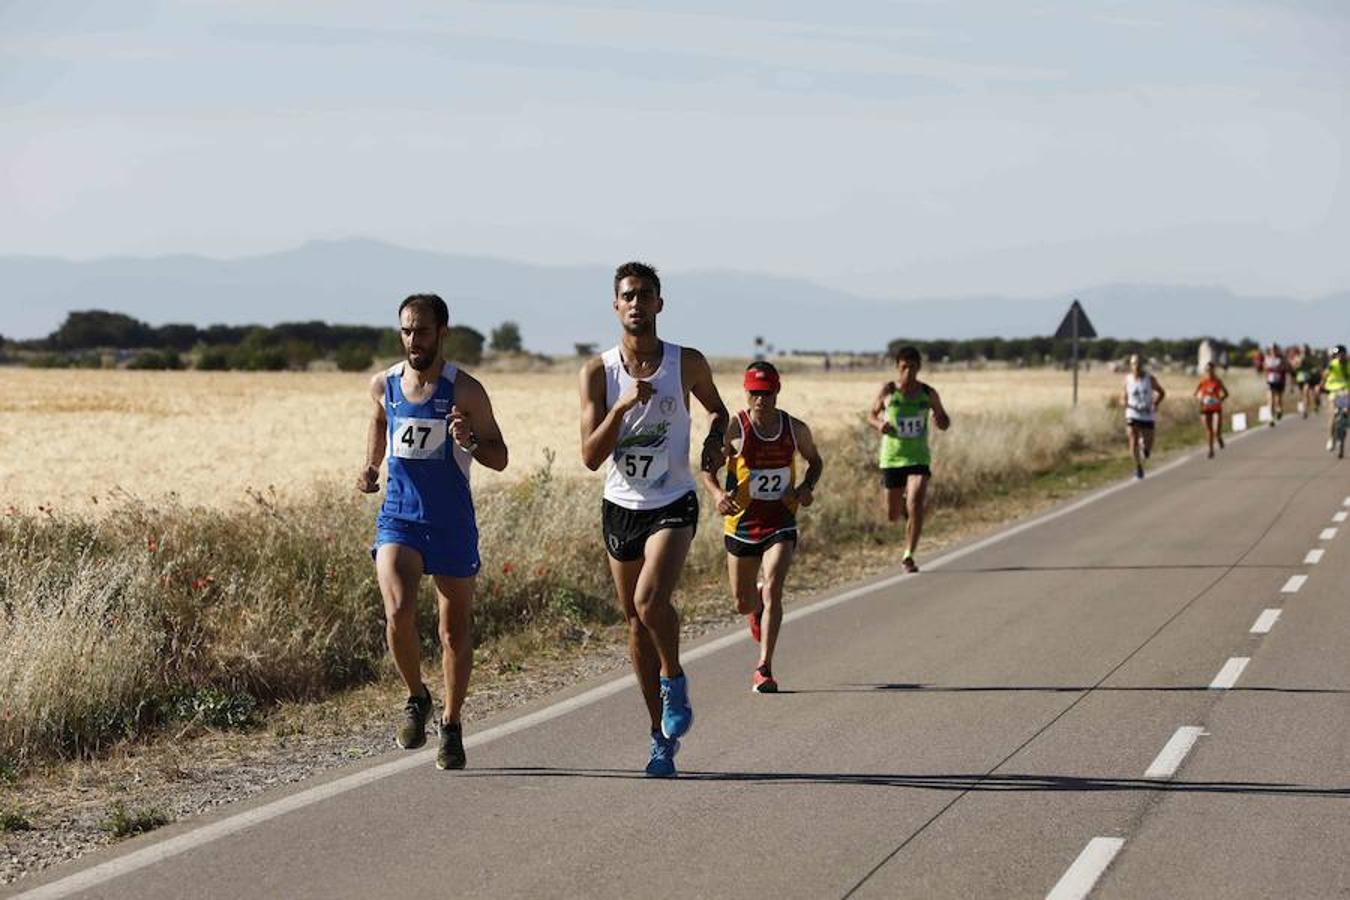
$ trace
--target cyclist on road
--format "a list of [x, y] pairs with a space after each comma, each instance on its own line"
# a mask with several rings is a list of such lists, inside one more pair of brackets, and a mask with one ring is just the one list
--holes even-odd
[[1324, 371], [1321, 386], [1321, 392], [1328, 396], [1330, 413], [1328, 440], [1326, 446], [1327, 452], [1334, 451], [1336, 443], [1336, 420], [1338, 409], [1350, 407], [1350, 365], [1347, 361], [1346, 345], [1341, 344], [1330, 348], [1328, 363]]

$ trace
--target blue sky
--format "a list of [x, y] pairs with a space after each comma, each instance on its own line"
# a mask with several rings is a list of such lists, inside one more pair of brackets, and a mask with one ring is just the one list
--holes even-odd
[[1238, 292], [1308, 297], [1350, 288], [1350, 193], [1346, 181], [1350, 110], [1350, 3], [1011, 2], [483, 3], [253, 2], [0, 2], [0, 253], [80, 258], [189, 252], [224, 257], [282, 250], [310, 239], [367, 236], [414, 247], [549, 263], [611, 263], [637, 255], [672, 271], [728, 267], [798, 276], [876, 296], [925, 297], [978, 293], [1034, 295], [1123, 280], [1224, 285]]

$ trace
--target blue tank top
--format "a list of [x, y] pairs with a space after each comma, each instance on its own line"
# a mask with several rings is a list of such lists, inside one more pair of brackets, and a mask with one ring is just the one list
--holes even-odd
[[454, 402], [456, 366], [446, 364], [431, 397], [426, 402], [414, 404], [403, 393], [400, 382], [404, 367], [400, 363], [386, 374], [384, 398], [387, 423], [387, 488], [380, 515], [476, 537], [477, 532], [469, 481], [469, 469], [472, 457], [455, 444], [449, 433], [447, 417]]

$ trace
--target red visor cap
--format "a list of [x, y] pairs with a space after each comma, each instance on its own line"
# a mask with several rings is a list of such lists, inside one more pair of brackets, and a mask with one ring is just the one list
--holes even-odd
[[778, 374], [755, 368], [746, 370], [744, 377], [744, 388], [748, 391], [777, 391], [780, 387], [780, 382]]

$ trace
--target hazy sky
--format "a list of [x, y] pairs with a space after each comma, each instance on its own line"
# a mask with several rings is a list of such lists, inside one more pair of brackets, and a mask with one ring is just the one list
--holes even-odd
[[553, 263], [613, 263], [635, 255], [674, 271], [720, 266], [795, 275], [870, 294], [904, 297], [973, 293], [1041, 294], [1119, 280], [1225, 285], [1239, 292], [1309, 296], [1350, 288], [1350, 198], [1345, 154], [1350, 133], [1350, 2], [1255, 3], [972, 0], [968, 2], [714, 2], [462, 3], [286, 2], [0, 0], [0, 253], [93, 257], [186, 252], [226, 257], [285, 249], [309, 239], [367, 236], [421, 248]]

